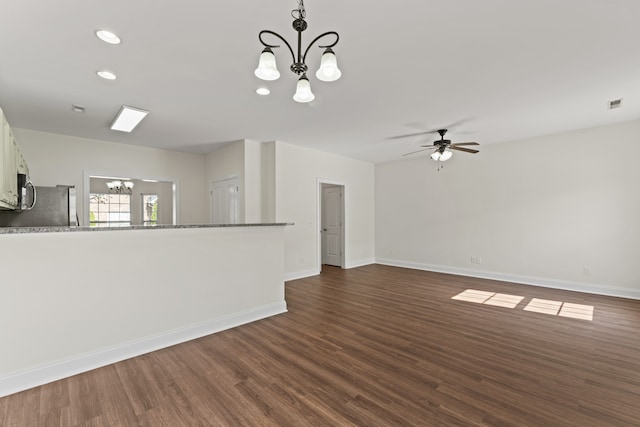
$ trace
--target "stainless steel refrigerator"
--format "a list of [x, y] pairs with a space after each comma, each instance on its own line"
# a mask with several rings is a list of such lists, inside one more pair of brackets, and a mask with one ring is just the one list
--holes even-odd
[[15, 211], [0, 211], [0, 227], [36, 227], [59, 226], [75, 226], [79, 225], [76, 207], [76, 192], [75, 187], [59, 185], [55, 187], [48, 187], [36, 186], [30, 197], [35, 198], [27, 203], [29, 206], [34, 202], [33, 208], [29, 210]]

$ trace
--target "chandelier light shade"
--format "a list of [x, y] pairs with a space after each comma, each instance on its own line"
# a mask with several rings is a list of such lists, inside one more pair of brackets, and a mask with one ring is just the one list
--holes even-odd
[[297, 85], [296, 92], [293, 97], [296, 102], [303, 103], [310, 102], [315, 99], [315, 95], [312, 93], [310, 84], [308, 79], [304, 73], [299, 79]]
[[258, 68], [255, 71], [255, 75], [259, 78], [263, 80], [269, 81], [276, 80], [280, 77], [280, 73], [277, 69], [275, 56], [270, 48], [266, 47], [262, 52], [260, 56]]
[[302, 45], [302, 32], [307, 29], [306, 12], [303, 0], [299, 0], [298, 8], [293, 10], [291, 15], [295, 18], [292, 25], [297, 34], [297, 48], [295, 52], [291, 45], [278, 33], [268, 30], [262, 30], [259, 34], [259, 40], [264, 47], [260, 57], [258, 66], [254, 73], [258, 78], [269, 81], [278, 79], [280, 74], [277, 69], [275, 56], [272, 49], [280, 47], [279, 45], [269, 44], [263, 40], [263, 36], [270, 35], [280, 39], [288, 48], [292, 57], [291, 71], [300, 76], [293, 99], [297, 102], [303, 103], [312, 101], [315, 97], [311, 91], [311, 86], [306, 74], [308, 67], [306, 63], [306, 57], [311, 47], [318, 41], [326, 36], [335, 37], [333, 43], [317, 46], [324, 50], [316, 77], [322, 81], [331, 82], [339, 79], [341, 75], [335, 54], [332, 49], [339, 42], [339, 36], [337, 32], [331, 31], [321, 34], [311, 41], [303, 52]]
[[321, 63], [320, 67], [316, 73], [316, 77], [321, 81], [330, 82], [338, 80], [341, 76], [341, 71], [338, 69], [336, 56], [331, 48], [327, 48], [323, 54], [321, 58]]

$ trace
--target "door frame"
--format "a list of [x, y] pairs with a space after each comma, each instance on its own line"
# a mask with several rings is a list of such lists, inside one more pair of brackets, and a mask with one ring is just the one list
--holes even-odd
[[317, 258], [318, 272], [322, 272], [322, 246], [323, 242], [322, 233], [322, 213], [323, 185], [340, 186], [342, 187], [341, 216], [342, 227], [341, 228], [341, 268], [346, 268], [346, 214], [347, 185], [343, 182], [321, 178], [317, 178], [316, 193], [317, 191], [317, 200], [316, 205], [317, 209], [316, 214], [317, 232], [316, 236], [317, 244]]

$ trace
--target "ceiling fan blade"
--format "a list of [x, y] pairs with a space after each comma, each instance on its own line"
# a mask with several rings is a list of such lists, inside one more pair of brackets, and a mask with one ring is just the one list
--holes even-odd
[[426, 151], [433, 148], [434, 147], [429, 147], [431, 148], [426, 148], [412, 152], [404, 154], [403, 155], [403, 156], [407, 156], [410, 155], [424, 151]]
[[389, 137], [385, 138], [389, 140], [390, 140], [406, 138], [410, 137], [423, 135], [428, 134], [434, 133], [437, 131], [422, 131], [424, 132], [420, 132], [414, 133], [401, 135]]
[[[435, 134], [439, 133], [440, 130], [444, 130], [446, 134], [446, 132], [453, 130], [464, 123], [465, 123], [473, 119], [474, 118], [470, 117], [468, 118], [462, 119], [444, 126], [443, 126], [424, 133], [430, 133]], [[453, 131], [456, 133], [471, 133], [467, 131], [465, 132], [455, 131]]]
[[451, 145], [456, 146], [463, 146], [476, 145], [480, 145], [479, 143], [475, 142], [464, 142], [462, 143], [455, 143]]
[[453, 146], [454, 145], [447, 147], [452, 150], [456, 150], [470, 153], [474, 153], [474, 154], [479, 152], [479, 150], [469, 149], [461, 147]]
[[[444, 129], [454, 129], [462, 124], [474, 119], [474, 117], [468, 117], [456, 121], [445, 126], [442, 126], [438, 128], [426, 131], [419, 132], [401, 135], [389, 137], [385, 138], [390, 140], [410, 137], [429, 134], [437, 134], [439, 130]], [[461, 132], [464, 133], [470, 133], [468, 132]]]
[[468, 117], [456, 121], [444, 127], [446, 129], [454, 129], [459, 126], [469, 121], [473, 120], [473, 117]]
[[439, 146], [439, 144], [435, 144], [435, 143], [433, 144], [425, 145], [421, 145], [421, 147], [436, 148], [440, 147]]

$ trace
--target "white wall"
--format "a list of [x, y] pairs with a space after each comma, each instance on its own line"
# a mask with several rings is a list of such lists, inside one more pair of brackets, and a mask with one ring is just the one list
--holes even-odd
[[318, 179], [325, 180], [345, 185], [345, 253], [346, 268], [372, 263], [374, 259], [374, 165], [372, 164], [280, 142], [275, 142], [275, 170], [276, 222], [293, 222], [295, 226], [285, 227], [285, 271], [287, 279], [316, 274], [320, 271], [318, 247], [320, 225], [318, 215]]
[[208, 181], [222, 180], [234, 176], [240, 177], [240, 219], [246, 223], [269, 222], [291, 222], [296, 225], [285, 228], [285, 274], [288, 279], [318, 274], [320, 270], [318, 255], [319, 230], [318, 215], [318, 180], [343, 184], [345, 188], [346, 233], [345, 244], [345, 264], [347, 268], [374, 262], [374, 168], [372, 164], [279, 142], [261, 143], [250, 141], [240, 141], [206, 154], [206, 175]]
[[[87, 231], [20, 234], [0, 234], [0, 259], [13, 268], [5, 268], [0, 283], [0, 344], [0, 396], [8, 394], [111, 363], [286, 311], [283, 276], [283, 226], [239, 227]], [[120, 257], [116, 264], [109, 262], [115, 253]]]
[[204, 156], [95, 140], [23, 129], [13, 129], [21, 150], [29, 165], [31, 178], [35, 185], [52, 186], [59, 184], [75, 185], [77, 192], [77, 204], [80, 218], [84, 218], [84, 172], [97, 172], [118, 176], [178, 181], [178, 221], [182, 224], [207, 223], [207, 204], [204, 168]]
[[276, 187], [275, 179], [276, 175], [275, 168], [275, 142], [271, 142], [262, 144], [261, 158], [262, 164], [261, 169], [262, 173], [261, 184], [261, 200], [262, 220], [266, 222], [275, 222], [275, 215]]
[[267, 145], [258, 142], [246, 140], [244, 146], [244, 158], [245, 184], [244, 189], [245, 211], [245, 215], [244, 219], [245, 223], [259, 223], [265, 221], [266, 213], [263, 214], [263, 199], [262, 195], [263, 187], [263, 181], [268, 181], [264, 175], [262, 158], [263, 156], [263, 148]]
[[318, 258], [319, 227], [317, 213], [319, 179], [345, 185], [346, 232], [345, 259], [347, 268], [374, 262], [374, 168], [372, 164], [279, 142], [261, 143], [243, 140], [218, 149], [204, 156], [99, 141], [22, 129], [16, 129], [16, 136], [31, 169], [31, 177], [36, 185], [70, 184], [78, 187], [78, 209], [83, 209], [83, 175], [85, 171], [124, 176], [165, 179], [174, 178], [179, 180], [179, 223], [209, 223], [209, 183], [234, 176], [240, 177], [240, 217], [246, 222], [294, 222], [295, 226], [287, 228], [287, 237], [285, 270], [288, 278], [317, 274], [320, 269]]
[[[407, 160], [376, 165], [376, 258], [379, 262], [593, 292], [640, 298], [640, 277], [635, 265], [640, 257], [640, 196], [638, 189], [640, 178], [640, 121], [627, 123], [502, 144], [482, 145], [478, 154], [455, 153], [442, 170], [437, 171], [435, 162], [422, 156]], [[471, 256], [481, 256], [482, 264], [471, 264]], [[590, 269], [590, 275], [583, 274], [585, 267]]]
[[273, 204], [268, 201], [269, 196], [273, 199], [274, 176], [273, 167], [273, 143], [262, 143], [254, 141], [242, 140], [215, 150], [206, 155], [206, 173], [208, 184], [233, 177], [239, 177], [240, 181], [239, 190], [239, 214], [240, 222], [245, 223], [273, 222], [274, 218], [273, 209]]

